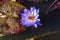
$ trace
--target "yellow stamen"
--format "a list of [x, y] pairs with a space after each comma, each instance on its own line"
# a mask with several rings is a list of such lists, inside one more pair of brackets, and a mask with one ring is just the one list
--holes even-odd
[[34, 21], [34, 17], [31, 13], [28, 17], [28, 21], [31, 22], [33, 22]]

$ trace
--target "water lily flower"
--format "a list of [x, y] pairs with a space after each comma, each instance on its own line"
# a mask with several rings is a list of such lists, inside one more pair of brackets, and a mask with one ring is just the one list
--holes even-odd
[[21, 18], [22, 18], [20, 22], [21, 24], [27, 27], [32, 26], [33, 25], [36, 29], [37, 27], [37, 25], [41, 25], [40, 20], [38, 17], [39, 17], [39, 13], [38, 15], [39, 11], [39, 9], [35, 9], [35, 7], [31, 7], [30, 10], [26, 9], [25, 8], [22, 14], [21, 12]]

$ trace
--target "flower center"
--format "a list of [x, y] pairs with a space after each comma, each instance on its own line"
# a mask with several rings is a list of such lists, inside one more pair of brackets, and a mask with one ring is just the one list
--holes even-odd
[[34, 21], [34, 17], [31, 13], [28, 17], [28, 21], [31, 22], [33, 22]]

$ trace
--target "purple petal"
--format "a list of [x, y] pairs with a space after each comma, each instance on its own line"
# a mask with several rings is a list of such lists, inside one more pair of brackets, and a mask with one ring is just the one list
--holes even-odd
[[35, 19], [37, 19], [39, 16], [40, 15], [36, 15]]
[[38, 14], [39, 13], [39, 9], [35, 11], [37, 12], [36, 13]]
[[32, 7], [31, 6], [30, 11], [32, 11], [36, 8], [34, 7]]
[[37, 24], [34, 24], [34, 27], [37, 28]]
[[40, 19], [37, 19], [37, 21], [40, 21]]
[[37, 25], [41, 26], [42, 24], [39, 22], [37, 22]]
[[27, 14], [29, 13], [29, 10], [28, 9], [24, 9], [24, 13]]

